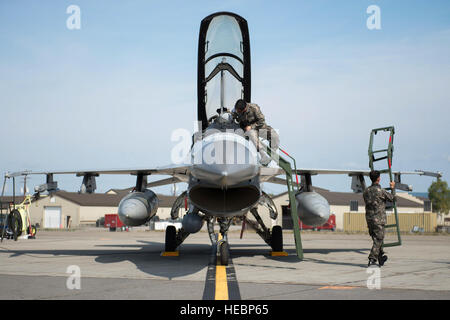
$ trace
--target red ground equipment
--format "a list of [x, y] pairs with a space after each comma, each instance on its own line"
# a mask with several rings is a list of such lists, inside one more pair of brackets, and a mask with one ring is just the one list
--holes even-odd
[[331, 214], [327, 222], [323, 225], [314, 227], [303, 224], [301, 220], [299, 220], [299, 224], [300, 230], [328, 230], [335, 231], [336, 229], [336, 218], [334, 214]]
[[116, 228], [121, 228], [126, 225], [124, 225], [119, 218], [118, 214], [105, 214], [105, 218], [104, 225], [105, 227], [110, 229], [110, 231], [116, 231]]

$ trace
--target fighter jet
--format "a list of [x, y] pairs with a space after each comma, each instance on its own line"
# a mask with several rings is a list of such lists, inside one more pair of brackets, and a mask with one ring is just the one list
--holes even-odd
[[[148, 188], [181, 182], [187, 183], [187, 189], [176, 199], [171, 210], [171, 219], [177, 219], [181, 208], [186, 207], [187, 211], [182, 220], [182, 227], [177, 230], [173, 225], [166, 228], [165, 248], [166, 252], [174, 252], [190, 234], [199, 232], [206, 222], [212, 245], [216, 248], [220, 261], [224, 265], [228, 264], [229, 248], [227, 233], [234, 217], [240, 217], [254, 227], [258, 233], [274, 252], [283, 252], [282, 226], [266, 227], [258, 212], [258, 207], [263, 205], [267, 208], [272, 219], [276, 219], [278, 213], [273, 201], [261, 188], [262, 183], [276, 183], [286, 185], [286, 179], [278, 177], [286, 172], [276, 164], [277, 154], [270, 154], [274, 161], [271, 166], [264, 166], [260, 164], [261, 157], [255, 145], [248, 139], [233, 118], [231, 112], [235, 102], [239, 99], [251, 102], [251, 80], [250, 41], [247, 21], [239, 15], [228, 12], [218, 12], [208, 16], [201, 21], [198, 46], [198, 69], [197, 82], [199, 131], [194, 134], [190, 151], [190, 163], [183, 165], [175, 165], [162, 168], [149, 168], [113, 170], [59, 171], [28, 172], [24, 174], [45, 174], [47, 179], [46, 183], [36, 188], [37, 193], [46, 191], [53, 192], [57, 190], [57, 184], [53, 175], [66, 174], [74, 174], [83, 178], [80, 192], [93, 193], [96, 188], [96, 177], [105, 174], [130, 174], [136, 176], [136, 184], [132, 192], [125, 196], [121, 201], [118, 208], [118, 215], [122, 222], [129, 226], [138, 226], [146, 223], [156, 214], [158, 206], [158, 196]], [[321, 226], [329, 219], [330, 209], [327, 200], [313, 190], [311, 176], [318, 174], [345, 174], [353, 177], [352, 185], [353, 191], [361, 192], [364, 187], [364, 178], [370, 171], [348, 170], [298, 169], [293, 172], [301, 177], [301, 187], [296, 194], [297, 207], [293, 205], [293, 210], [304, 223], [311, 226]], [[149, 183], [147, 179], [148, 175], [168, 175], [172, 177]], [[427, 174], [424, 172], [395, 172], [397, 178], [402, 174]], [[216, 220], [220, 227], [220, 237], [214, 233], [214, 225]], [[396, 188], [409, 188], [399, 183]], [[247, 218], [250, 212], [256, 221]]]

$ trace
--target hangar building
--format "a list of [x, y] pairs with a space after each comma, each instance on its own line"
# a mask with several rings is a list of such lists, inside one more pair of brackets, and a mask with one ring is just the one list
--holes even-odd
[[[125, 196], [129, 189], [117, 191], [111, 190], [107, 193], [83, 194], [75, 192], [58, 191], [50, 196], [43, 196], [32, 202], [30, 209], [30, 213], [32, 224], [38, 223], [41, 228], [66, 228], [79, 227], [85, 225], [95, 225], [97, 220], [107, 214], [117, 213], [117, 208], [121, 199]], [[169, 216], [171, 207], [176, 197], [163, 195], [158, 195], [159, 201], [159, 207], [157, 215], [162, 216]], [[20, 203], [24, 197], [16, 197], [16, 203]], [[3, 202], [10, 202], [12, 197], [5, 198]]]

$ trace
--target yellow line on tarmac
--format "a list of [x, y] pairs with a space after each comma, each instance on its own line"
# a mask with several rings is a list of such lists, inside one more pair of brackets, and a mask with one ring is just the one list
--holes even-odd
[[228, 289], [226, 272], [226, 268], [227, 267], [218, 265], [217, 267], [216, 265], [216, 281], [215, 296], [215, 300], [227, 300], [229, 299], [228, 294]]
[[327, 290], [325, 289], [332, 290], [351, 290], [356, 288], [357, 287], [347, 286], [326, 286], [318, 288], [318, 290]]
[[[216, 277], [215, 296], [215, 300], [229, 300], [228, 289], [226, 270], [226, 266], [224, 266], [220, 265], [220, 261], [217, 261], [216, 268]], [[222, 238], [221, 234], [219, 232], [218, 240], [220, 241]]]

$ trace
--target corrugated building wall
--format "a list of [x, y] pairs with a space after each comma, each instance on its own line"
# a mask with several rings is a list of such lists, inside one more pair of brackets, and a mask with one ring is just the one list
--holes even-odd
[[[409, 232], [416, 226], [420, 228], [423, 228], [425, 232], [434, 232], [436, 228], [437, 224], [437, 214], [429, 212], [425, 212], [423, 213], [398, 213], [400, 228], [401, 232]], [[344, 231], [351, 232], [367, 232], [367, 225], [365, 217], [365, 213], [347, 212], [344, 215]], [[395, 224], [395, 217], [394, 213], [388, 213], [387, 220], [387, 224]], [[395, 228], [390, 228], [389, 231], [395, 231]]]

